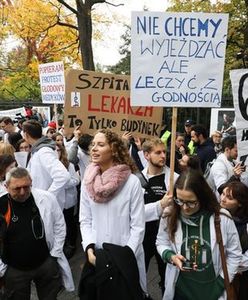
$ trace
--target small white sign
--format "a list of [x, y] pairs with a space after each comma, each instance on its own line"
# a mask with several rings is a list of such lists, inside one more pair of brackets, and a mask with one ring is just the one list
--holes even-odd
[[42, 99], [42, 102], [48, 104], [64, 104], [65, 92], [65, 88], [64, 67], [63, 62], [51, 62], [53, 63], [48, 63], [39, 65], [39, 71], [40, 83]]
[[187, 107], [221, 107], [223, 77], [228, 21], [228, 14], [208, 13], [194, 13], [152, 12], [132, 12], [131, 39], [131, 105], [136, 106], [140, 105], [146, 106]]

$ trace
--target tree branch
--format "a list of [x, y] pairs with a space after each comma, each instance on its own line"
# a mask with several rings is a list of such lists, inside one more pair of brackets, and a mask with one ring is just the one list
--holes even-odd
[[62, 4], [68, 9], [75, 14], [78, 15], [78, 14], [77, 10], [76, 10], [68, 4], [63, 0], [57, 0], [58, 2]]
[[123, 3], [121, 4], [114, 4], [104, 0], [92, 0], [92, 7], [94, 4], [101, 3], [105, 3], [116, 7], [125, 5]]
[[79, 41], [78, 37], [76, 40], [68, 45], [61, 48], [53, 52], [56, 53], [54, 52], [59, 52], [63, 50], [65, 50], [73, 46], [73, 45], [77, 45], [78, 43], [78, 39]]
[[107, 1], [104, 1], [108, 4], [116, 7], [120, 6], [124, 6], [124, 4], [122, 3], [118, 4], [114, 4]]
[[78, 30], [78, 27], [74, 25], [68, 23], [64, 23], [58, 20], [57, 23], [57, 24], [61, 26], [65, 26], [73, 29]]

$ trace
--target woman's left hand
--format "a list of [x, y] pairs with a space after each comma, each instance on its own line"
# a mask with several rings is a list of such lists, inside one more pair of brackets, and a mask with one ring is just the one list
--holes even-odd
[[183, 266], [183, 262], [187, 261], [186, 260], [186, 258], [180, 254], [174, 254], [176, 255], [172, 255], [171, 258], [171, 263], [176, 266], [182, 271], [184, 271]]
[[160, 201], [161, 208], [164, 210], [165, 208], [172, 204], [173, 200], [173, 195], [166, 193]]
[[186, 262], [186, 258], [180, 254], [176, 254], [171, 256], [171, 263], [172, 263], [176, 266], [182, 271], [184, 272], [195, 271], [197, 270], [197, 266], [194, 262], [192, 268], [186, 268], [188, 269], [184, 268], [184, 267], [183, 263]]
[[96, 263], [96, 255], [95, 257], [93, 249], [89, 248], [87, 252], [88, 256], [88, 259], [90, 263], [91, 263], [94, 267]]

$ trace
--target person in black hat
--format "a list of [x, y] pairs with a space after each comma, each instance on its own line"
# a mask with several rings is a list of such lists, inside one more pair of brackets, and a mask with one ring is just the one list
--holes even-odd
[[189, 119], [187, 119], [184, 124], [185, 136], [185, 146], [188, 146], [191, 141], [191, 132], [192, 126], [196, 123], [193, 120]]

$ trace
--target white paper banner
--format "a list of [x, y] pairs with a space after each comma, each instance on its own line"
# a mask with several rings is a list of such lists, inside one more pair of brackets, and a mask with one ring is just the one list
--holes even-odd
[[132, 48], [131, 55], [131, 104], [134, 106], [142, 105], [143, 106], [192, 107], [220, 107], [221, 102], [223, 78], [225, 55], [228, 20], [228, 14], [191, 13], [137, 12], [132, 12], [131, 43]]
[[42, 99], [42, 102], [48, 104], [64, 104], [65, 92], [64, 66], [62, 62], [54, 62], [52, 63], [48, 63], [39, 65], [39, 71], [40, 83]]
[[26, 112], [24, 107], [20, 107], [22, 108], [19, 108], [7, 110], [0, 111], [0, 117], [9, 117], [13, 120], [19, 116], [26, 116]]
[[241, 161], [245, 161], [248, 155], [248, 69], [239, 69], [230, 71], [231, 82], [232, 84], [233, 97], [235, 113], [236, 123], [236, 131], [238, 151], [238, 155]]

